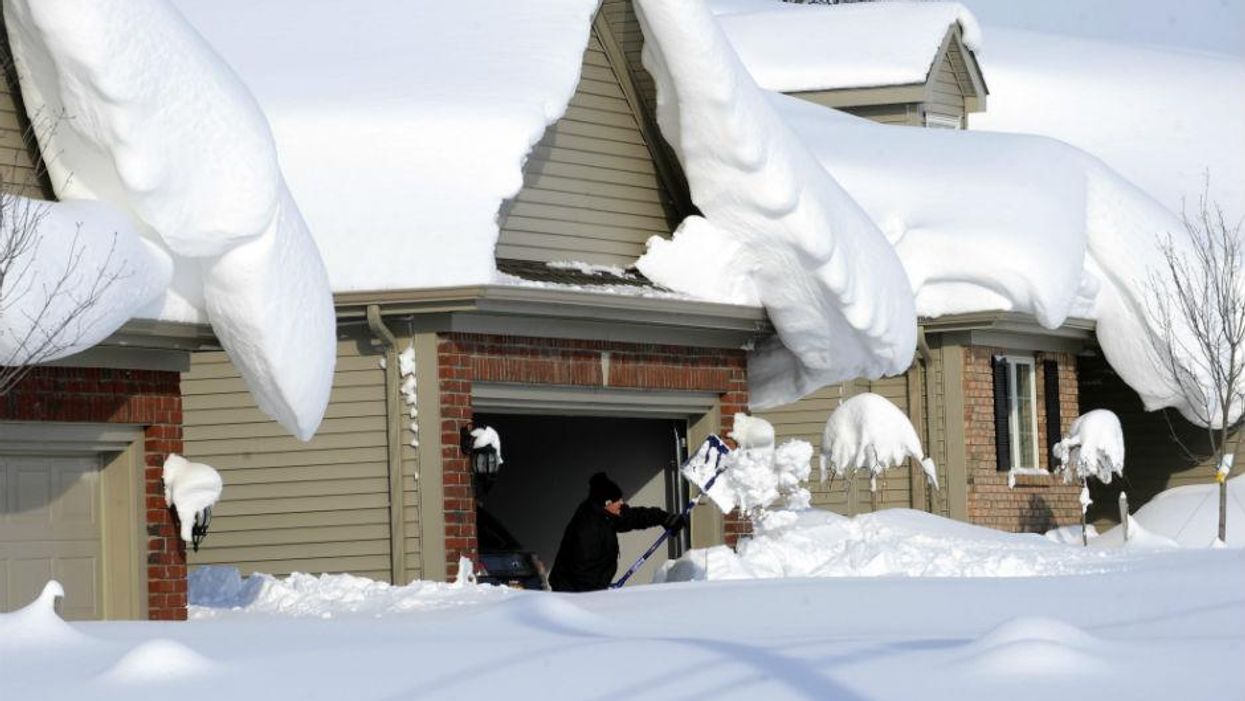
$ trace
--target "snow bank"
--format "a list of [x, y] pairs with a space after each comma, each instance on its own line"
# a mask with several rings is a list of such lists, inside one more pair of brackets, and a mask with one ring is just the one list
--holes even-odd
[[973, 15], [958, 3], [926, 2], [874, 2], [833, 5], [792, 4], [770, 0], [746, 1], [709, 2], [726, 36], [758, 84], [767, 89], [784, 92], [854, 88], [923, 83], [950, 27], [959, 23], [967, 47], [975, 50], [981, 43], [981, 32]]
[[[640, 0], [637, 5], [645, 35], [644, 63], [658, 84], [658, 124], [682, 161], [694, 202], [712, 227], [699, 235], [722, 242], [714, 247], [735, 252], [728, 261], [715, 253], [716, 275], [747, 278], [775, 325], [778, 337], [755, 350], [749, 360], [750, 397], [757, 408], [790, 402], [819, 387], [844, 379], [897, 374], [907, 369], [915, 350], [915, 319], [910, 286], [894, 253], [867, 214], [823, 171], [750, 78], [711, 15], [701, 3]], [[649, 265], [641, 258], [640, 270], [670, 272], [654, 281], [682, 291], [680, 270], [691, 270], [705, 263], [698, 255], [686, 255], [676, 236], [675, 246], [653, 246], [645, 258], [677, 257]]]
[[871, 488], [876, 490], [876, 478], [887, 469], [901, 466], [910, 458], [919, 461], [929, 482], [934, 488], [938, 487], [936, 468], [932, 460], [925, 457], [917, 434], [907, 416], [885, 397], [872, 393], [862, 393], [845, 401], [831, 413], [824, 426], [820, 458], [820, 478], [823, 483], [827, 478], [827, 468], [832, 469], [835, 476], [841, 478], [862, 469], [869, 471]]
[[[1151, 410], [1171, 405], [1193, 420], [1194, 413], [1159, 361], [1162, 336], [1168, 329], [1145, 312], [1149, 273], [1163, 270], [1159, 241], [1171, 232], [1178, 249], [1188, 245], [1180, 219], [1094, 157], [1054, 140], [1030, 136], [903, 128], [878, 124], [783, 95], [771, 94], [771, 103], [827, 170], [882, 228], [902, 261], [916, 296], [917, 313], [929, 317], [995, 309], [1033, 314], [1044, 327], [1057, 328], [1072, 316], [1096, 319], [1098, 339], [1110, 364]], [[955, 183], [953, 188], [930, 187], [939, 182]]]
[[223, 488], [222, 478], [216, 470], [206, 464], [190, 462], [178, 454], [170, 454], [163, 464], [162, 477], [166, 505], [175, 508], [180, 524], [180, 537], [185, 542], [190, 542], [192, 538], [192, 529], [197, 521], [206, 522], [206, 510], [210, 509], [219, 499]]
[[12, 259], [2, 261], [8, 268], [0, 283], [0, 365], [16, 365], [53, 360], [86, 350], [112, 334], [144, 306], [162, 296], [173, 274], [170, 256], [156, 244], [142, 238], [128, 214], [106, 203], [86, 200], [47, 202], [29, 200], [19, 195], [5, 194], [2, 202], [4, 209], [0, 231], [0, 251], [12, 251]]
[[214, 670], [216, 666], [212, 661], [183, 644], [172, 640], [156, 638], [142, 643], [129, 651], [100, 677], [108, 682], [135, 685], [157, 682], [189, 682]]
[[[1129, 534], [1131, 543], [1138, 525], [1147, 533], [1185, 547], [1202, 548], [1209, 546], [1216, 540], [1218, 529], [1218, 484], [1210, 483], [1175, 487], [1162, 492], [1145, 504], [1131, 516], [1135, 524]], [[1240, 475], [1227, 481], [1228, 503], [1226, 545], [1235, 548], [1245, 547], [1245, 483]], [[1122, 539], [1122, 530], [1118, 526], [1098, 538], [1106, 543], [1119, 543]]]
[[4, 0], [5, 16], [26, 107], [32, 118], [53, 186], [59, 197], [104, 200], [127, 211], [142, 225], [139, 230], [186, 263], [174, 269], [189, 276], [187, 293], [174, 286], [156, 313], [185, 312], [195, 300], [196, 268], [203, 266], [202, 294], [210, 322], [263, 410], [304, 441], [314, 433], [326, 408], [335, 355], [335, 322], [327, 278], [309, 233], [284, 183], [267, 120], [242, 82], [172, 6], [162, 0]]
[[1090, 411], [1074, 420], [1066, 436], [1052, 447], [1052, 453], [1059, 462], [1066, 481], [1081, 481], [1089, 477], [1094, 477], [1104, 484], [1109, 484], [1114, 476], [1123, 474], [1125, 453], [1122, 430], [1118, 417], [1109, 410], [1100, 409]]
[[326, 262], [333, 290], [371, 290], [490, 283], [500, 204], [521, 189], [523, 160], [548, 126], [562, 116], [575, 89], [597, 0], [435, 2], [327, 0], [212, 1], [172, 0], [250, 87], [269, 118], [282, 164]]
[[1120, 549], [1088, 549], [1059, 544], [1038, 535], [1006, 533], [908, 509], [890, 509], [849, 518], [818, 509], [801, 510], [790, 522], [778, 528], [761, 528], [738, 546], [738, 555], [724, 546], [689, 551], [683, 557], [665, 564], [655, 576], [654, 582], [787, 577], [1024, 577], [1095, 573], [1116, 567], [1140, 555]]
[[207, 619], [259, 614], [276, 616], [329, 618], [345, 616], [373, 616], [449, 608], [505, 599], [514, 592], [510, 588], [466, 582], [447, 583], [419, 580], [403, 586], [399, 586], [346, 574], [324, 574], [317, 576], [295, 572], [284, 579], [257, 573], [243, 578], [235, 567], [199, 566], [192, 571], [189, 578], [190, 618]]
[[968, 673], [1007, 678], [1012, 684], [1019, 678], [1043, 678], [1092, 674], [1101, 669], [1108, 644], [1074, 625], [1055, 619], [1031, 617], [1022, 617], [1007, 621], [972, 643], [969, 653], [960, 664]]

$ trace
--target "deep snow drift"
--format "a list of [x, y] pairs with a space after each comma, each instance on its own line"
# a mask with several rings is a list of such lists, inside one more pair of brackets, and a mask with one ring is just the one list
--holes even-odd
[[195, 320], [202, 310], [263, 410], [304, 441], [314, 433], [326, 408], [335, 358], [335, 317], [324, 266], [299, 212], [284, 183], [268, 122], [243, 83], [171, 5], [163, 0], [4, 0], [5, 18], [26, 108], [31, 116], [53, 187], [60, 198], [100, 200], [126, 210], [134, 219], [134, 227], [173, 259], [175, 277], [162, 302], [144, 309], [139, 315], [176, 320]]
[[[644, 63], [657, 82], [659, 125], [679, 157], [688, 178], [692, 199], [705, 216], [698, 228], [709, 233], [703, 238], [722, 242], [712, 255], [714, 275], [723, 281], [721, 288], [738, 287], [737, 278], [749, 279], [746, 291], [756, 295], [774, 322], [778, 337], [755, 350], [749, 357], [750, 398], [755, 407], [788, 403], [822, 386], [850, 378], [897, 374], [907, 369], [915, 351], [916, 321], [909, 284], [896, 256], [872, 220], [818, 164], [752, 80], [706, 8], [699, 2], [637, 1], [645, 36]], [[670, 245], [655, 241], [637, 266], [654, 280], [677, 290], [683, 289], [678, 271], [707, 265], [697, 246], [681, 241], [681, 230]], [[753, 299], [718, 299], [747, 304]]]
[[[0, 613], [0, 692], [6, 699], [215, 700], [222, 698], [476, 699], [496, 697], [499, 689], [516, 698], [593, 700], [647, 698], [746, 701], [938, 699], [1044, 701], [1054, 698], [1169, 699], [1235, 699], [1245, 694], [1238, 661], [1245, 652], [1245, 563], [1239, 550], [1152, 553], [1108, 562], [1101, 573], [1036, 577], [870, 577], [700, 582], [574, 595], [471, 588], [409, 591], [412, 605], [403, 612], [386, 606], [385, 584], [339, 597], [340, 583], [330, 578], [290, 588], [285, 612], [228, 612], [198, 598], [194, 615], [216, 619], [177, 623], [63, 623], [52, 612], [50, 596], [21, 615]], [[1083, 549], [1052, 545], [1050, 552], [1079, 556]]]
[[521, 189], [523, 160], [548, 126], [563, 115], [577, 83], [596, 0], [413, 2], [406, 0], [315, 0], [215, 0], [172, 0], [250, 87], [271, 123], [281, 163], [325, 259], [334, 291], [399, 289], [492, 283], [499, 206]]

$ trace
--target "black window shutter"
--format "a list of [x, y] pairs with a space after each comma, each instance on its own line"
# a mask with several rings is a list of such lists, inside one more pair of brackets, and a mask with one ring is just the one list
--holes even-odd
[[1003, 356], [995, 356], [992, 361], [994, 412], [994, 418], [996, 441], [996, 469], [1002, 472], [1011, 471], [1011, 453], [1009, 419], [1010, 407], [1008, 387], [1009, 379], [1009, 364]]
[[1048, 458], [1056, 443], [1061, 440], [1061, 426], [1059, 388], [1058, 363], [1052, 359], [1043, 361], [1046, 422], [1046, 433]]

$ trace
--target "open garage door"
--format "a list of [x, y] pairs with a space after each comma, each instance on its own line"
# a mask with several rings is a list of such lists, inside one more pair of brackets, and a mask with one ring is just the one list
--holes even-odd
[[[594, 472], [605, 471], [622, 488], [625, 501], [636, 506], [657, 506], [671, 511], [683, 493], [676, 473], [677, 447], [686, 429], [686, 421], [667, 419], [550, 415], [475, 414], [474, 423], [495, 427], [502, 439], [504, 463], [496, 481], [484, 499], [483, 506], [517, 543], [518, 549], [536, 553], [547, 568], [552, 566], [565, 526], [581, 501], [587, 496], [588, 480]], [[620, 572], [632, 563], [660, 533], [656, 529], [620, 534]], [[630, 582], [641, 584], [651, 582], [652, 572], [672, 554], [678, 555], [679, 543], [676, 539], [669, 549], [659, 550]], [[481, 551], [488, 546], [482, 532]]]

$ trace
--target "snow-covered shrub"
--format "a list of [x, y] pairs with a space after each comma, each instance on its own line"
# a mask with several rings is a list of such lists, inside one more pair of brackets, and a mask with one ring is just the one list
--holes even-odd
[[938, 488], [935, 463], [925, 456], [915, 430], [908, 418], [899, 408], [885, 398], [873, 393], [864, 393], [848, 399], [833, 412], [825, 424], [820, 461], [820, 478], [824, 483], [830, 470], [839, 478], [863, 469], [870, 474], [871, 489], [876, 489], [876, 477], [889, 468], [900, 466], [910, 457], [919, 461], [930, 484]]

